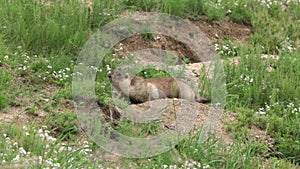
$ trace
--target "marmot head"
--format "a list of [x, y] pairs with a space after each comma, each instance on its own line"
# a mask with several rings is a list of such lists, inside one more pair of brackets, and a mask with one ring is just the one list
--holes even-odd
[[120, 92], [124, 94], [125, 96], [129, 96], [129, 90], [132, 78], [131, 74], [124, 72], [120, 71], [116, 71], [108, 74], [108, 77], [110, 82], [114, 88], [115, 89]]
[[116, 72], [112, 72], [108, 74], [109, 81], [112, 82], [119, 82], [129, 78], [131, 76], [127, 73], [119, 71], [114, 71]]

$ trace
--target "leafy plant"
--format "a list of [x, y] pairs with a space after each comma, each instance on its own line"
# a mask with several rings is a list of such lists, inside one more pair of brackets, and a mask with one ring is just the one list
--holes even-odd
[[162, 70], [158, 70], [151, 68], [147, 68], [143, 70], [136, 75], [141, 76], [147, 79], [148, 78], [157, 78], [166, 77], [170, 77], [170, 75], [164, 71]]

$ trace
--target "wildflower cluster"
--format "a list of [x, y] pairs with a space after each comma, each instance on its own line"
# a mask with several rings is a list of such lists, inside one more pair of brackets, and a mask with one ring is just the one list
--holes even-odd
[[[238, 1], [234, 1], [236, 2], [233, 2], [233, 5], [236, 7], [240, 6], [239, 5]], [[229, 8], [226, 12], [226, 14], [228, 14], [232, 13], [232, 10], [230, 9]], [[245, 3], [244, 7], [247, 7]]]
[[276, 67], [277, 61], [281, 58], [277, 55], [273, 55], [263, 54], [261, 56], [262, 62], [266, 67], [266, 72], [270, 72], [269, 73], [275, 70], [273, 69]]
[[266, 102], [264, 106], [259, 108], [258, 111], [255, 112], [255, 114], [260, 115], [267, 115], [274, 112], [275, 113], [278, 115], [280, 114], [285, 117], [293, 115], [300, 115], [300, 106], [298, 107], [296, 107], [294, 103], [290, 103], [285, 106], [281, 105], [277, 102], [273, 103], [275, 104], [268, 105]]
[[97, 68], [99, 67], [92, 66], [88, 66], [89, 69], [95, 72], [102, 72], [102, 69]]
[[115, 53], [116, 52], [123, 51], [124, 50], [123, 45], [122, 43], [119, 43], [118, 47], [114, 48]]
[[[17, 73], [21, 76], [26, 76], [24, 75], [35, 77], [44, 81], [54, 80], [55, 82], [62, 83], [67, 82], [65, 81], [70, 80], [73, 74], [71, 68], [68, 67], [59, 69], [54, 69], [49, 60], [48, 59], [37, 55], [32, 55], [31, 57], [28, 53], [24, 52], [20, 54], [17, 52], [11, 55], [5, 55], [2, 60], [6, 63], [12, 65], [16, 64], [16, 73]], [[71, 65], [73, 65], [72, 60], [70, 64]], [[18, 60], [14, 59], [16, 58], [20, 58]], [[21, 57], [18, 56], [21, 55]]]
[[[23, 62], [19, 63], [18, 66], [17, 71], [23, 72], [26, 71], [31, 67], [29, 61], [30, 63], [31, 57], [26, 53], [25, 53], [21, 54], [21, 55], [23, 59]], [[37, 55], [32, 56], [35, 58], [37, 58]]]
[[163, 165], [162, 168], [165, 169], [178, 169], [197, 168], [209, 169], [211, 167], [208, 165], [203, 165], [199, 162], [193, 161], [185, 161], [185, 163], [180, 166], [174, 165]]
[[71, 69], [69, 68], [62, 68], [64, 69], [60, 69], [57, 71], [53, 70], [52, 74], [52, 78], [56, 79], [54, 80], [64, 81], [68, 80], [73, 74], [71, 73]]
[[[103, 72], [103, 70], [104, 69], [93, 66], [87, 66], [88, 69], [93, 71], [97, 73], [97, 72], [101, 72], [99, 73]], [[108, 72], [112, 70], [111, 67], [111, 65], [107, 64], [106, 63], [104, 71], [105, 69], [107, 72]], [[82, 73], [78, 72], [77, 72], [72, 75], [77, 75], [82, 76]], [[79, 63], [82, 64], [84, 63]]]
[[292, 103], [289, 103], [285, 109], [285, 112], [297, 115], [300, 115], [300, 105], [298, 108], [293, 104], [295, 103], [290, 102]]
[[44, 139], [51, 142], [55, 142], [56, 140], [57, 139], [48, 134], [51, 132], [48, 130], [47, 131], [47, 126], [42, 126], [38, 131], [39, 137], [42, 139]]
[[232, 45], [228, 43], [223, 45], [216, 44], [214, 45], [215, 47], [215, 51], [216, 51], [220, 54], [224, 56], [236, 56], [237, 54], [237, 49], [236, 49], [237, 47]]
[[[290, 53], [296, 50], [296, 46], [295, 48], [293, 44], [295, 43], [288, 37], [282, 42], [281, 42], [280, 46], [281, 44], [281, 50], [288, 52], [290, 52]], [[277, 49], [278, 50], [279, 50], [278, 46]]]
[[104, 12], [100, 12], [99, 15], [110, 16], [112, 16], [112, 14]]
[[[45, 150], [43, 157], [40, 154], [40, 156], [36, 158], [33, 156], [34, 152], [27, 151], [24, 147], [20, 147], [18, 142], [16, 141], [12, 141], [12, 140], [7, 134], [3, 134], [3, 136], [5, 140], [4, 146], [6, 150], [4, 154], [2, 153], [0, 154], [0, 158], [2, 158], [2, 160], [1, 164], [3, 165], [7, 163], [22, 163], [34, 165], [40, 165], [45, 164], [45, 166], [47, 166], [51, 168], [56, 168], [61, 166], [58, 162], [57, 164], [57, 158], [55, 158], [41, 159], [44, 157], [48, 154], [52, 154], [51, 146], [49, 145], [53, 144], [56, 140], [56, 138], [54, 138], [49, 135], [50, 131], [48, 131], [46, 126], [42, 126], [42, 128], [38, 130], [38, 139], [44, 140], [42, 141], [45, 145]], [[25, 133], [24, 139], [26, 139], [30, 138], [32, 134], [35, 135], [36, 131], [35, 129], [29, 129], [25, 126], [23, 126], [23, 129]], [[57, 153], [55, 150], [52, 152]], [[33, 144], [34, 140], [32, 140]], [[22, 139], [18, 140], [19, 141]], [[35, 162], [38, 161], [37, 163]]]
[[[255, 85], [254, 83], [255, 81], [254, 75], [250, 73], [246, 73], [245, 71], [245, 74], [241, 74], [239, 77], [234, 80], [235, 81], [226, 85], [230, 86], [229, 90], [230, 89], [231, 89], [233, 93], [237, 92], [239, 93], [235, 93], [240, 97], [237, 98], [242, 98], [247, 99], [246, 101], [247, 105], [248, 103], [252, 103], [253, 100], [252, 95], [252, 90]], [[247, 71], [247, 68], [246, 69]]]
[[214, 1], [211, 1], [207, 2], [207, 5], [215, 9], [224, 9], [224, 5], [222, 5], [222, 0], [217, 0], [216, 4]]
[[240, 91], [244, 91], [248, 90], [248, 87], [253, 84], [254, 80], [254, 79], [251, 75], [247, 75], [241, 74], [239, 78], [235, 84], [234, 83], [233, 87], [236, 88]]
[[[78, 145], [69, 145], [63, 142], [58, 143], [56, 138], [52, 137], [49, 130], [48, 131], [47, 126], [43, 126], [37, 130], [33, 128], [29, 129], [25, 126], [23, 128], [25, 134], [18, 137], [22, 137], [15, 141], [6, 134], [3, 134], [0, 139], [0, 149], [4, 151], [0, 151], [0, 165], [13, 164], [22, 164], [34, 166], [42, 166], [42, 168], [59, 168], [68, 165], [68, 168], [76, 167], [77, 164], [80, 163], [80, 159], [92, 156], [92, 150], [88, 141], [84, 141]], [[28, 143], [21, 142], [19, 141], [26, 140], [30, 139]], [[18, 146], [22, 144], [25, 147]], [[60, 159], [66, 159], [66, 161], [62, 160]], [[35, 151], [36, 148], [39, 151]], [[32, 149], [32, 152], [28, 151]], [[67, 160], [66, 156], [68, 156]]]
[[265, 103], [265, 107], [260, 107], [256, 113], [255, 111], [255, 114], [262, 115], [266, 115], [266, 112], [270, 111], [270, 106]]
[[10, 138], [7, 134], [3, 134], [2, 137], [0, 145], [2, 144], [4, 147], [4, 151], [0, 153], [0, 164], [3, 165], [10, 162], [11, 163], [17, 163], [21, 161], [21, 158], [30, 156], [31, 152], [25, 150], [24, 147], [20, 147], [18, 142], [15, 141]]
[[283, 12], [284, 11], [291, 5], [295, 5], [294, 4], [300, 3], [300, 1], [298, 0], [279, 0], [281, 1], [273, 0], [258, 0], [259, 4], [265, 7], [270, 9], [271, 8], [274, 6], [280, 6]]
[[100, 16], [114, 18], [119, 17], [119, 15], [115, 14], [115, 12], [116, 14], [115, 9], [112, 9], [106, 10], [105, 9], [101, 12], [97, 14]]
[[77, 155], [69, 158], [65, 163], [69, 165], [68, 168], [74, 168], [76, 164], [80, 159], [90, 157], [94, 154], [91, 153], [93, 152], [88, 141], [83, 141], [81, 147], [73, 148], [66, 146], [62, 148], [61, 146], [61, 150], [63, 150], [67, 151], [71, 154], [73, 153], [77, 153]]
[[91, 154], [92, 150], [93, 149], [91, 149], [88, 141], [83, 141], [83, 145], [80, 151], [80, 154], [87, 155], [93, 155]]

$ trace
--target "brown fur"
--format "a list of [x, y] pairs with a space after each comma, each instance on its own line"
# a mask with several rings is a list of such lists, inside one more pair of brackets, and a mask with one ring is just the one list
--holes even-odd
[[188, 83], [181, 79], [175, 78], [155, 78], [145, 79], [139, 76], [131, 75], [131, 74], [119, 71], [109, 73], [108, 77], [114, 88], [118, 90], [121, 94], [127, 98], [129, 98], [132, 103], [142, 103], [151, 100], [166, 98], [180, 98], [184, 99], [191, 100], [203, 103], [210, 102], [210, 99], [204, 99], [199, 97], [196, 93], [188, 84]]

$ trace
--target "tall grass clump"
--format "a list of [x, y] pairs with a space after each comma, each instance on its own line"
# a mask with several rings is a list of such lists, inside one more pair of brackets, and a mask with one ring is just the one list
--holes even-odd
[[77, 53], [91, 34], [91, 29], [92, 27], [101, 25], [111, 17], [107, 15], [101, 15], [109, 1], [89, 4], [82, 3], [79, 1], [42, 1], [30, 0], [26, 1], [22, 0], [23, 1], [0, 1], [0, 15], [2, 16], [0, 20], [1, 24], [0, 33], [3, 34], [9, 47], [12, 42], [15, 45], [23, 46], [24, 48], [33, 52], [48, 53], [55, 51], [62, 51], [65, 53]]
[[[8, 96], [9, 92], [9, 91], [13, 90], [11, 88], [12, 79], [13, 79], [11, 74], [10, 72], [6, 70], [1, 67], [1, 62], [0, 63], [0, 110], [8, 106], [9, 100]], [[1, 61], [1, 58], [0, 60]]]
[[274, 54], [278, 54], [284, 50], [290, 52], [294, 51], [297, 46], [299, 46], [299, 31], [300, 23], [296, 20], [299, 20], [299, 12], [300, 6], [299, 2], [290, 1], [290, 3], [285, 5], [281, 5], [274, 3], [271, 5], [256, 5], [256, 8], [253, 9], [253, 17], [251, 22], [253, 26], [254, 30], [254, 34], [250, 38], [252, 43], [259, 44], [263, 50], [262, 51], [263, 53]]

